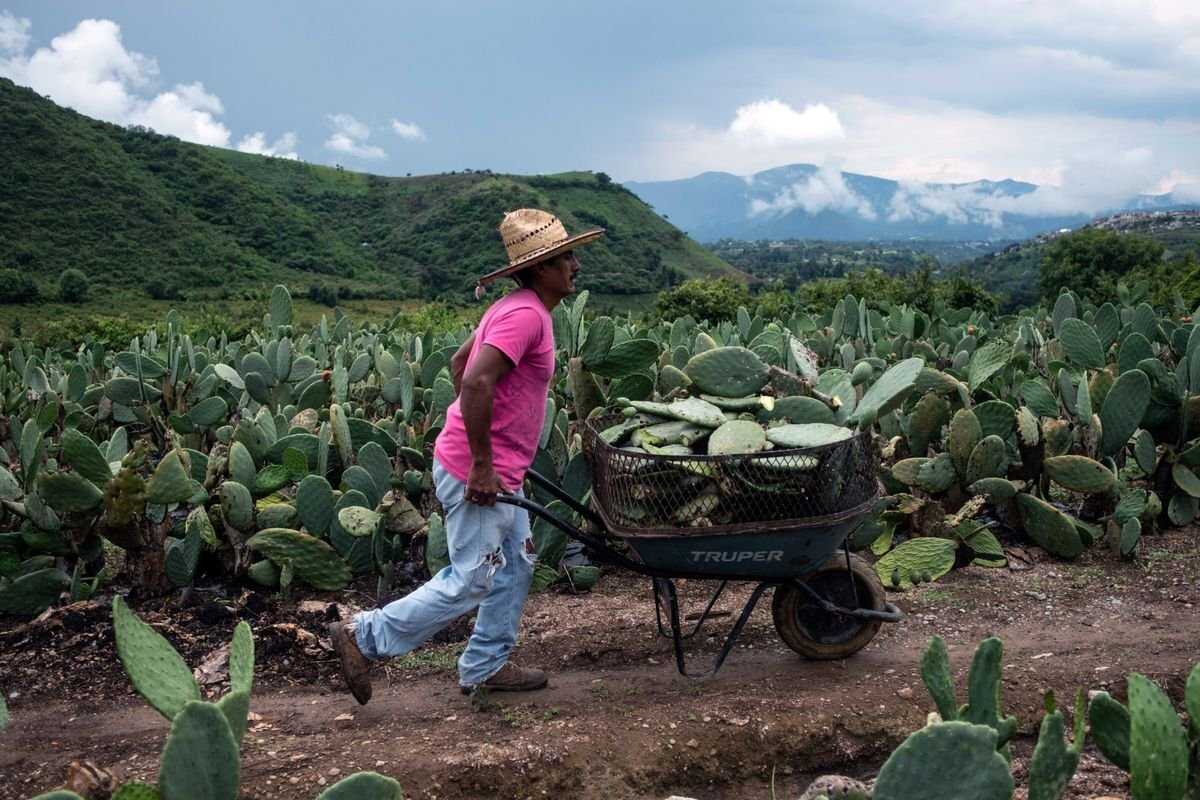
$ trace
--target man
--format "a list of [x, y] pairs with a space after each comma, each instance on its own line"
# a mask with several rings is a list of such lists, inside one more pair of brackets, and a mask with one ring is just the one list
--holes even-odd
[[479, 607], [473, 633], [459, 661], [460, 686], [465, 694], [480, 685], [492, 690], [535, 690], [547, 685], [545, 672], [512, 664], [507, 659], [515, 642], [536, 559], [527, 512], [512, 505], [495, 503], [499, 493], [520, 495], [526, 470], [533, 461], [543, 424], [546, 397], [555, 366], [551, 310], [574, 290], [579, 264], [571, 249], [599, 238], [604, 229], [592, 229], [571, 237], [557, 218], [543, 210], [522, 209], [506, 214], [500, 228], [510, 264], [479, 279], [479, 286], [508, 275], [514, 278], [519, 288], [496, 302], [484, 315], [476, 330], [451, 359], [450, 369], [458, 398], [451, 406], [434, 451], [433, 479], [438, 500], [444, 506], [450, 564], [405, 598], [330, 625], [331, 640], [349, 688], [360, 705], [371, 699], [370, 660], [408, 653], [459, 616]]

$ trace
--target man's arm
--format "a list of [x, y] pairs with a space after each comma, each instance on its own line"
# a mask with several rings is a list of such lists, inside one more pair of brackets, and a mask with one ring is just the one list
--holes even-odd
[[465, 496], [468, 501], [483, 505], [494, 505], [497, 493], [510, 491], [502, 483], [494, 468], [490, 432], [493, 413], [494, 390], [497, 382], [515, 366], [498, 348], [485, 343], [461, 378], [460, 405], [472, 458]]
[[468, 339], [458, 349], [453, 355], [450, 360], [450, 370], [453, 384], [456, 396], [460, 394], [462, 381], [469, 355], [474, 345], [476, 337], [476, 332], [472, 332]]

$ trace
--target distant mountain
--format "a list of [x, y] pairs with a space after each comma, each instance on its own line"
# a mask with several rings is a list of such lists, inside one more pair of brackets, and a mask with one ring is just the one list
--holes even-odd
[[[712, 171], [680, 181], [628, 182], [625, 186], [697, 241], [712, 242], [722, 239], [817, 239], [849, 241], [920, 239], [964, 241], [1010, 241], [1028, 238], [1044, 232], [1079, 227], [1098, 215], [1094, 214], [1038, 213], [1044, 199], [1034, 184], [1010, 180], [947, 184], [915, 184], [800, 164], [775, 168], [744, 177]], [[1139, 196], [1103, 213], [1196, 207], [1165, 196]]]
[[67, 267], [80, 269], [90, 277], [94, 295], [195, 299], [226, 298], [281, 282], [302, 294], [313, 286], [386, 299], [419, 298], [470, 302], [474, 279], [504, 264], [505, 258], [497, 228], [504, 211], [523, 206], [545, 207], [560, 216], [570, 232], [601, 225], [608, 234], [586, 250], [579, 285], [599, 295], [649, 295], [686, 278], [723, 274], [744, 276], [649, 209], [634, 195], [602, 174], [582, 172], [535, 176], [502, 175], [484, 171], [401, 178], [373, 176], [313, 164], [196, 145], [143, 129], [129, 129], [85, 117], [0, 77], [0, 268], [19, 270], [47, 290]]

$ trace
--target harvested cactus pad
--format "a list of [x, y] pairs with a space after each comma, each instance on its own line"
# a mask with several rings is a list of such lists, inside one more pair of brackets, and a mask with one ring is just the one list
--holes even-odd
[[[641, 407], [636, 410], [645, 422], [630, 427], [631, 418], [617, 413], [594, 416], [585, 427], [584, 454], [593, 478], [593, 502], [609, 529], [619, 534], [704, 527], [710, 533], [741, 531], [768, 523], [784, 528], [788, 522], [830, 517], [848, 512], [874, 500], [878, 490], [870, 435], [823, 423], [764, 425], [753, 418], [739, 418], [736, 413], [695, 436], [694, 421], [684, 419], [693, 447], [681, 443], [655, 444], [673, 437], [658, 434], [677, 430], [656, 420], [669, 409], [666, 403], [657, 408]], [[804, 443], [804, 447], [785, 446], [791, 442]]]

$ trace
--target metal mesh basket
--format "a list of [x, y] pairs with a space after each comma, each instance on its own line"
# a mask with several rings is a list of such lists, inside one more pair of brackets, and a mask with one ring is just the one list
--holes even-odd
[[625, 536], [676, 534], [682, 529], [703, 528], [706, 534], [812, 527], [837, 521], [873, 501], [877, 495], [876, 461], [869, 430], [843, 441], [815, 448], [772, 450], [752, 454], [675, 456], [648, 454], [640, 448], [613, 447], [599, 433], [624, 419], [620, 414], [607, 414], [587, 420], [584, 432], [584, 454], [592, 476], [593, 505], [611, 531]]

